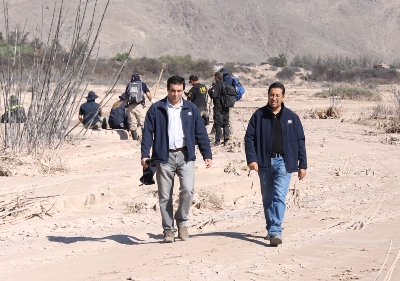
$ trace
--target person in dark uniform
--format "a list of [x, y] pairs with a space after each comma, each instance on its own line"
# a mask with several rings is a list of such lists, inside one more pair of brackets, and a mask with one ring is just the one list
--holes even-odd
[[102, 111], [100, 105], [94, 101], [98, 98], [98, 97], [95, 92], [91, 91], [89, 91], [87, 98], [86, 96], [87, 101], [80, 106], [78, 119], [82, 122], [85, 128], [96, 129], [97, 129], [104, 126], [101, 125], [104, 123], [104, 119], [100, 120], [100, 118], [102, 115]]
[[220, 100], [224, 86], [223, 83], [223, 77], [221, 72], [216, 72], [214, 75], [215, 81], [212, 85], [208, 92], [213, 101], [213, 110], [215, 130], [215, 140], [214, 145], [220, 145], [221, 143], [220, 141], [222, 137], [222, 129], [223, 131], [223, 135], [224, 145], [229, 145], [229, 107], [223, 107]]
[[127, 106], [126, 95], [124, 92], [119, 98], [119, 101], [115, 102], [112, 107], [110, 113], [108, 121], [110, 128], [115, 129], [124, 129], [130, 131], [127, 110], [126, 111]]
[[11, 95], [9, 102], [9, 108], [7, 108], [5, 113], [2, 115], [1, 119], [1, 123], [25, 123], [26, 119], [27, 119], [23, 105], [21, 105], [18, 101], [18, 100], [17, 96], [13, 95]]
[[198, 76], [192, 74], [189, 78], [189, 82], [192, 86], [192, 87], [187, 94], [187, 100], [194, 103], [197, 106], [205, 124], [206, 125], [210, 124], [209, 123], [209, 117], [207, 107], [207, 87], [203, 84], [199, 82]]

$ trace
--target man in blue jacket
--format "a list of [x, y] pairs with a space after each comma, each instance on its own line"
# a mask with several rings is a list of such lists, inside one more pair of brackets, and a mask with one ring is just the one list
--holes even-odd
[[299, 117], [292, 111], [284, 106], [283, 102], [285, 97], [285, 88], [283, 84], [276, 82], [271, 84], [268, 90], [268, 104], [255, 112], [249, 122], [245, 137], [245, 150], [247, 163], [249, 168], [258, 172], [260, 180], [262, 198], [268, 234], [267, 239], [270, 239], [270, 245], [275, 246], [282, 243], [282, 224], [286, 208], [285, 203], [291, 177], [291, 173], [297, 172], [300, 181], [306, 176], [307, 163], [304, 131]]
[[[192, 203], [194, 191], [195, 153], [195, 145], [197, 144], [205, 162], [206, 168], [210, 167], [212, 163], [212, 156], [209, 138], [202, 118], [196, 105], [181, 98], [185, 88], [185, 79], [179, 76], [171, 76], [167, 82], [167, 97], [157, 102], [150, 107], [145, 118], [141, 148], [141, 165], [147, 169], [150, 156], [150, 149], [152, 148], [151, 160], [156, 162], [157, 169], [156, 176], [158, 187], [159, 202], [162, 219], [164, 242], [168, 243], [175, 241], [175, 235], [174, 218], [178, 229], [178, 238], [184, 241], [189, 237], [188, 231], [186, 225]], [[174, 178], [177, 174], [180, 182], [179, 205], [173, 217], [173, 194]]]

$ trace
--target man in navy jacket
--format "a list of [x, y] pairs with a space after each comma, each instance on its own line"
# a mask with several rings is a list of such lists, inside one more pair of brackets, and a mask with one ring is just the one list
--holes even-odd
[[[174, 226], [174, 218], [178, 229], [178, 236], [182, 241], [186, 240], [189, 236], [186, 224], [193, 198], [194, 191], [195, 153], [195, 145], [197, 144], [205, 162], [206, 168], [210, 167], [212, 163], [212, 156], [209, 138], [202, 118], [196, 105], [181, 98], [185, 88], [185, 79], [179, 76], [173, 76], [168, 79], [167, 84], [168, 96], [152, 105], [149, 109], [145, 118], [141, 148], [141, 165], [146, 168], [148, 166], [150, 155], [150, 149], [152, 148], [151, 160], [156, 162], [157, 168], [156, 176], [158, 187], [159, 202], [162, 219], [164, 242], [174, 242], [176, 230]], [[174, 178], [177, 174], [180, 182], [179, 206], [173, 217], [173, 194]]]
[[276, 82], [271, 84], [268, 90], [268, 104], [255, 112], [249, 122], [245, 137], [245, 150], [247, 163], [250, 169], [258, 172], [260, 179], [262, 198], [268, 234], [267, 238], [272, 246], [276, 246], [282, 243], [282, 224], [286, 207], [285, 203], [292, 173], [297, 171], [299, 180], [303, 179], [306, 175], [307, 163], [304, 131], [299, 117], [292, 111], [284, 106], [283, 102], [285, 97], [285, 88], [283, 84]]

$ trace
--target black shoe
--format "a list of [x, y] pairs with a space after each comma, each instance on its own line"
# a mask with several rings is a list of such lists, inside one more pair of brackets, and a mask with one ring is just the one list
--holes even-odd
[[103, 129], [107, 129], [107, 123], [106, 118], [103, 118], [102, 124], [101, 128]]
[[137, 131], [135, 130], [131, 130], [131, 133], [133, 140], [138, 140]]
[[220, 141], [215, 141], [213, 144], [213, 146], [219, 146], [221, 144]]
[[224, 142], [224, 146], [230, 145], [229, 139], [225, 139]]

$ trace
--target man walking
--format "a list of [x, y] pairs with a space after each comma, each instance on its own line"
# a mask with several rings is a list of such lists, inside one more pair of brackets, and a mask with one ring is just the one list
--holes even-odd
[[283, 84], [276, 82], [271, 84], [268, 90], [268, 104], [255, 112], [250, 119], [245, 136], [245, 150], [248, 167], [252, 170], [257, 171], [260, 179], [263, 206], [266, 221], [267, 237], [270, 241], [270, 245], [275, 246], [282, 244], [282, 224], [286, 208], [286, 198], [292, 173], [297, 171], [299, 180], [303, 179], [306, 175], [307, 163], [304, 131], [299, 117], [292, 111], [284, 106], [285, 88]]
[[137, 125], [139, 122], [143, 130], [143, 127], [145, 115], [144, 109], [145, 105], [145, 100], [144, 96], [146, 96], [151, 103], [155, 102], [151, 95], [149, 90], [147, 84], [141, 81], [138, 73], [132, 73], [131, 80], [128, 84], [125, 92], [129, 106], [128, 109], [129, 114], [128, 116], [131, 133], [133, 140], [138, 140]]
[[204, 121], [205, 125], [208, 125], [209, 120], [207, 106], [207, 87], [203, 84], [199, 82], [198, 76], [192, 74], [189, 78], [189, 82], [192, 86], [192, 87], [187, 94], [187, 100], [192, 102], [198, 107], [200, 114], [202, 117]]
[[[141, 147], [141, 165], [146, 168], [149, 162], [150, 150], [152, 147], [152, 161], [155, 161], [157, 167], [156, 178], [158, 186], [158, 192], [164, 238], [164, 243], [174, 242], [176, 230], [174, 224], [174, 218], [178, 229], [178, 238], [184, 241], [189, 237], [188, 231], [186, 225], [189, 215], [190, 207], [192, 203], [194, 191], [195, 153], [195, 144], [197, 144], [205, 162], [206, 168], [210, 167], [212, 163], [212, 157], [210, 144], [204, 123], [195, 104], [182, 99], [185, 87], [185, 79], [179, 76], [171, 76], [167, 82], [167, 97], [152, 105], [147, 112], [144, 125]], [[179, 205], [173, 217], [173, 194], [174, 178], [178, 174], [180, 184], [179, 201]]]
[[220, 141], [222, 137], [222, 129], [223, 131], [223, 135], [224, 145], [228, 145], [229, 141], [229, 107], [222, 106], [221, 101], [222, 92], [224, 88], [223, 81], [222, 73], [216, 72], [214, 76], [215, 82], [209, 90], [209, 94], [212, 99], [213, 103], [213, 111], [215, 131], [215, 140], [214, 145], [220, 145], [221, 143]]

